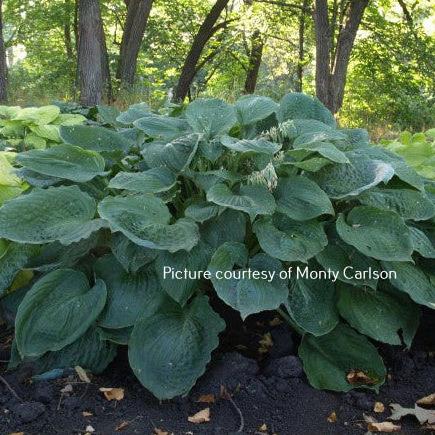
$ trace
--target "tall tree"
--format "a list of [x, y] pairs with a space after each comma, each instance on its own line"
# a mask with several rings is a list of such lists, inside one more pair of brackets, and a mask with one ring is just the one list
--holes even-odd
[[194, 38], [192, 45], [185, 59], [177, 85], [174, 92], [174, 101], [182, 101], [186, 98], [193, 80], [197, 71], [197, 65], [205, 46], [210, 39], [222, 26], [216, 25], [216, 23], [223, 11], [229, 2], [229, 0], [216, 0], [216, 1], [203, 22]]
[[78, 66], [80, 93], [80, 100], [82, 104], [89, 105], [93, 105], [100, 104], [103, 98], [104, 84], [104, 75], [103, 70], [104, 60], [103, 45], [101, 39], [101, 33], [102, 25], [99, 0], [79, 0], [78, 21], [79, 33], [78, 56]]
[[4, 41], [3, 36], [3, 19], [2, 10], [3, 2], [4, 1], [0, 0], [0, 102], [5, 102], [7, 99], [7, 72], [6, 53]]
[[[337, 113], [342, 106], [348, 66], [356, 35], [369, 0], [341, 0], [339, 5], [338, 0], [334, 0], [332, 19], [329, 19], [328, 0], [315, 0], [314, 20], [316, 40], [316, 95], [333, 113]], [[337, 28], [337, 37], [334, 36]]]
[[303, 69], [305, 57], [305, 36], [306, 20], [307, 12], [309, 5], [309, 0], [303, 0], [303, 2], [299, 17], [299, 25], [298, 54], [297, 75], [296, 92], [302, 92], [303, 88]]
[[264, 45], [264, 41], [260, 31], [257, 29], [252, 33], [251, 40], [251, 45], [249, 55], [249, 60], [244, 88], [244, 92], [247, 94], [251, 94], [255, 92], [255, 90], [257, 83], [259, 71], [261, 64], [263, 52]]
[[120, 54], [117, 72], [117, 77], [121, 82], [121, 86], [127, 87], [133, 85], [137, 66], [137, 60], [148, 20], [152, 8], [153, 0], [125, 0], [127, 8], [127, 14], [120, 49]]

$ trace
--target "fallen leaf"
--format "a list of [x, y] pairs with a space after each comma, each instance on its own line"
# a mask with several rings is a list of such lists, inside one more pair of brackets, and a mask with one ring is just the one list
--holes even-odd
[[91, 425], [87, 425], [89, 426], [86, 426], [85, 430], [86, 432], [91, 433], [95, 432], [95, 430]]
[[376, 383], [376, 380], [367, 375], [364, 371], [358, 370], [351, 370], [347, 375], [347, 381], [352, 385], [357, 385], [362, 384], [371, 385]]
[[198, 424], [211, 421], [210, 420], [210, 408], [206, 408], [202, 410], [193, 415], [188, 417], [188, 421], [195, 424]]
[[374, 408], [374, 412], [379, 413], [383, 413], [385, 411], [385, 407], [383, 403], [381, 402], [375, 402]]
[[169, 432], [166, 431], [158, 428], [154, 428], [154, 435], [170, 435]]
[[103, 392], [103, 393], [107, 400], [112, 401], [110, 400], [115, 400], [119, 401], [123, 399], [124, 397], [124, 389], [122, 388], [107, 388], [103, 387], [98, 389], [100, 390], [98, 391]]
[[202, 395], [198, 398], [197, 402], [206, 403], [213, 403], [215, 402], [215, 398], [214, 394], [204, 394], [206, 395]]
[[428, 410], [418, 406], [419, 405], [415, 405], [414, 408], [405, 408], [398, 404], [389, 404], [392, 409], [392, 413], [389, 418], [396, 421], [407, 415], [413, 415], [416, 417], [420, 424], [428, 423], [429, 424], [435, 424], [435, 410]]
[[434, 393], [420, 399], [416, 401], [417, 404], [422, 405], [435, 405], [435, 393]]
[[86, 373], [86, 372], [83, 368], [79, 366], [75, 366], [75, 370], [78, 376], [82, 382], [89, 383], [91, 382], [89, 378]]
[[425, 425], [424, 426], [423, 424], [422, 429], [427, 430], [435, 431], [433, 430], [435, 430], [435, 424], [431, 425], [427, 424]]
[[274, 317], [269, 323], [269, 325], [273, 327], [276, 326], [277, 326], [283, 323], [283, 321], [278, 317]]
[[121, 431], [128, 427], [130, 423], [131, 422], [125, 421], [121, 422], [115, 429], [115, 431]]
[[272, 337], [270, 333], [265, 333], [259, 341], [260, 346], [258, 350], [259, 353], [265, 353], [269, 352], [270, 348], [273, 346], [273, 342]]
[[83, 411], [82, 414], [84, 417], [88, 417], [93, 416], [93, 413], [87, 411]]
[[267, 432], [268, 429], [266, 424], [264, 422], [262, 425], [258, 427], [258, 431], [263, 432]]
[[231, 395], [223, 384], [222, 386], [221, 384], [220, 389], [220, 397], [223, 399], [228, 400], [228, 398], [231, 398]]
[[14, 433], [10, 433], [9, 435], [24, 435], [24, 432], [12, 432]]
[[73, 388], [71, 384], [67, 384], [65, 387], [60, 390], [62, 394], [63, 393], [71, 393], [73, 390]]
[[393, 424], [394, 423], [388, 422], [378, 422], [380, 423], [374, 422], [370, 422], [372, 423], [368, 423], [368, 430], [372, 432], [396, 432], [401, 430], [401, 426]]
[[335, 411], [334, 411], [327, 417], [327, 421], [331, 423], [335, 423], [337, 420], [337, 416]]

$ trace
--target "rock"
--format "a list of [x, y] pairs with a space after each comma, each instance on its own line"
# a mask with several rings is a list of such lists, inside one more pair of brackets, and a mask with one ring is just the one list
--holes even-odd
[[274, 359], [265, 367], [264, 374], [267, 376], [276, 376], [283, 379], [293, 378], [297, 378], [303, 376], [303, 369], [302, 364], [299, 358], [295, 356], [290, 355], [276, 359]]
[[39, 402], [23, 402], [25, 403], [20, 403], [13, 406], [11, 410], [19, 421], [23, 423], [29, 423], [35, 420], [44, 413], [46, 409], [44, 404]]
[[281, 324], [270, 331], [273, 341], [273, 345], [269, 353], [270, 358], [279, 358], [284, 356], [291, 355], [295, 353], [295, 345], [293, 340], [293, 336], [292, 332], [290, 328], [287, 324]]
[[223, 354], [210, 368], [206, 373], [199, 381], [193, 392], [193, 397], [196, 397], [195, 394], [215, 394], [216, 396], [220, 394], [221, 385], [225, 386], [230, 391], [235, 390], [239, 385], [244, 386], [250, 378], [256, 375], [258, 371], [258, 366], [255, 360], [245, 357], [239, 353], [235, 352]]
[[53, 399], [55, 392], [53, 385], [52, 385], [48, 382], [38, 382], [34, 384], [34, 388], [33, 397], [35, 401], [40, 402], [46, 404], [50, 403]]

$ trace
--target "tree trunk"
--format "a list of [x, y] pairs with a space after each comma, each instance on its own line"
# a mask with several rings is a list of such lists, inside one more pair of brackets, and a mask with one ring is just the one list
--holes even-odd
[[331, 88], [330, 95], [331, 100], [330, 105], [333, 113], [337, 113], [341, 108], [343, 101], [348, 67], [357, 32], [365, 10], [368, 4], [368, 0], [354, 0], [350, 5], [348, 19], [342, 30], [339, 34], [336, 46], [335, 61], [330, 84]]
[[[331, 39], [331, 27], [329, 21], [327, 0], [316, 0], [315, 4], [314, 17], [316, 40], [316, 95], [333, 113], [337, 113], [342, 106], [347, 73], [351, 52], [353, 48], [357, 32], [365, 10], [368, 4], [368, 0], [352, 0], [350, 1], [344, 24], [340, 23], [340, 28], [334, 49]], [[333, 22], [332, 28], [337, 28], [337, 23]], [[338, 15], [333, 13], [334, 20]]]
[[249, 63], [245, 82], [244, 91], [246, 94], [250, 94], [254, 93], [257, 83], [259, 71], [261, 65], [264, 43], [261, 34], [259, 30], [255, 30], [252, 35], [251, 40], [251, 47], [249, 55]]
[[79, 34], [78, 66], [80, 93], [80, 100], [82, 104], [90, 106], [100, 104], [103, 96], [103, 74], [102, 67], [104, 60], [101, 41], [101, 20], [100, 9], [98, 0], [79, 0], [78, 20]]
[[7, 71], [6, 54], [4, 41], [3, 36], [3, 19], [2, 10], [3, 2], [4, 1], [0, 0], [0, 102], [6, 102], [7, 98]]
[[316, 72], [315, 76], [316, 94], [319, 99], [329, 108], [330, 69], [330, 28], [328, 16], [328, 9], [327, 0], [315, 0], [314, 20], [316, 43]]
[[65, 2], [65, 6], [66, 14], [64, 28], [64, 40], [67, 58], [71, 61], [74, 57], [74, 53], [72, 40], [71, 35], [71, 22], [70, 18], [71, 10], [71, 5], [70, 0], [66, 0]]
[[228, 0], [217, 0], [211, 9], [209, 13], [200, 27], [195, 37], [189, 52], [185, 60], [174, 94], [174, 100], [180, 102], [184, 100], [188, 93], [191, 84], [195, 76], [196, 70], [196, 66], [201, 56], [203, 50], [206, 44], [216, 31], [214, 27], [221, 13], [230, 1]]
[[103, 87], [103, 94], [106, 98], [109, 103], [112, 102], [112, 89], [109, 58], [107, 50], [106, 41], [102, 19], [100, 14], [100, 17], [98, 31], [98, 37], [100, 42], [101, 48], [101, 58], [102, 66], [101, 64]]
[[304, 0], [303, 3], [299, 18], [299, 29], [298, 52], [297, 79], [296, 90], [298, 92], [302, 92], [303, 88], [303, 70], [305, 54], [305, 28], [306, 14], [309, 4], [309, 0]]
[[149, 16], [152, 8], [153, 0], [131, 0], [126, 2], [127, 8], [127, 15], [120, 47], [120, 55], [117, 73], [117, 77], [121, 82], [121, 86], [128, 87], [133, 85], [137, 66], [137, 60]]

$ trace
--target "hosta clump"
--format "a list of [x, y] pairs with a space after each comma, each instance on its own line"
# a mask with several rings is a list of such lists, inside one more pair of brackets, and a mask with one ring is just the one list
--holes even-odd
[[[371, 146], [365, 130], [338, 128], [332, 115], [316, 100], [302, 94], [288, 94], [278, 103], [266, 97], [245, 96], [232, 105], [216, 99], [197, 100], [170, 116], [151, 112], [146, 105], [136, 105], [121, 113], [104, 110], [105, 127], [93, 125], [64, 126], [59, 130], [63, 143], [46, 149], [20, 152], [10, 164], [27, 176], [28, 190], [0, 207], [0, 286], [3, 313], [7, 319], [15, 317], [15, 338], [11, 366], [30, 361], [38, 372], [77, 365], [100, 373], [112, 360], [118, 346], [127, 346], [131, 367], [142, 384], [161, 400], [187, 393], [204, 372], [226, 324], [210, 304], [210, 297], [218, 297], [244, 317], [267, 310], [277, 310], [303, 336], [299, 350], [308, 379], [315, 387], [343, 391], [356, 387], [379, 389], [387, 372], [372, 340], [410, 347], [419, 322], [419, 304], [435, 309], [435, 291], [433, 274], [434, 198], [425, 188], [427, 182], [393, 152]], [[164, 271], [208, 271], [210, 280], [191, 275], [179, 280]], [[296, 276], [296, 269], [334, 273], [337, 279], [316, 280], [311, 274]], [[221, 273], [229, 273], [229, 279], [218, 279]]]

